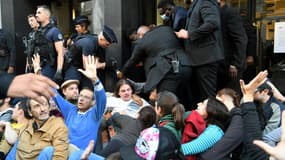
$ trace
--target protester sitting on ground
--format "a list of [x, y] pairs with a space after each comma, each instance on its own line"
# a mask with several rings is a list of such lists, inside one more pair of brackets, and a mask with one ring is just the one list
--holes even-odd
[[118, 152], [122, 146], [133, 144], [135, 143], [137, 138], [138, 138], [140, 131], [142, 130], [141, 123], [138, 119], [133, 118], [127, 115], [122, 115], [117, 112], [112, 115], [107, 121], [107, 126], [110, 138], [110, 140], [106, 146], [102, 151], [102, 152], [98, 154], [104, 157], [108, 157], [111, 153]]
[[73, 79], [69, 79], [69, 80], [64, 81], [61, 86], [61, 90], [63, 94], [65, 99], [71, 103], [75, 105], [76, 105], [78, 99], [79, 93], [79, 88], [78, 90], [79, 85], [79, 81], [74, 79], [73, 81]]
[[119, 112], [119, 113], [128, 115], [134, 118], [137, 117], [137, 114], [141, 107], [148, 106], [149, 104], [142, 98], [135, 94], [134, 93], [135, 90], [129, 81], [125, 79], [122, 79], [117, 82], [114, 92], [114, 96], [113, 97], [109, 97], [107, 98], [107, 102], [106, 106], [108, 111], [108, 108], [112, 109], [112, 113]]
[[267, 82], [265, 82], [259, 86], [256, 90], [254, 94], [254, 100], [259, 102], [261, 103], [260, 107], [262, 107], [260, 110], [260, 118], [262, 123], [263, 133], [264, 135], [279, 127], [281, 123], [281, 114], [282, 110], [285, 110], [285, 105], [284, 105], [278, 100], [273, 96], [272, 88], [269, 86]]
[[182, 143], [181, 148], [184, 155], [187, 156], [187, 159], [191, 159], [195, 158], [193, 155], [203, 152], [210, 148], [217, 142], [221, 139], [230, 122], [231, 118], [230, 114], [226, 106], [219, 100], [211, 97], [199, 103], [197, 109], [191, 112], [188, 116], [185, 121], [185, 126], [181, 142]]
[[140, 133], [140, 135], [135, 144], [123, 147], [120, 150], [120, 154], [122, 159], [125, 160], [138, 160], [143, 159], [152, 160], [156, 159], [167, 160], [173, 159], [178, 160], [183, 160], [184, 158], [183, 154], [180, 151], [180, 143], [175, 137], [175, 136], [170, 130], [163, 127], [151, 127], [144, 130]]
[[33, 117], [24, 128], [19, 135], [17, 142], [15, 143], [13, 147], [8, 154], [6, 159], [10, 160], [19, 159], [23, 159], [27, 160], [32, 159], [44, 159], [44, 157], [50, 159], [59, 159], [66, 160], [68, 156], [68, 147], [69, 143], [68, 136], [68, 130], [66, 126], [61, 118], [54, 117], [49, 115], [50, 110], [50, 106], [49, 102], [46, 98], [42, 97], [43, 102], [45, 103], [41, 104], [34, 99], [28, 99], [27, 101], [28, 111], [29, 115]]
[[267, 79], [267, 75], [268, 75], [267, 71], [261, 71], [256, 77], [247, 84], [245, 85], [243, 80], [240, 80], [241, 90], [243, 95], [242, 100], [240, 107], [242, 110], [242, 114], [244, 129], [244, 136], [243, 140], [244, 148], [242, 154], [241, 156], [240, 154], [241, 159], [268, 160], [269, 158], [267, 154], [261, 149], [252, 143], [254, 139], [259, 140], [261, 140], [262, 135], [262, 131], [259, 116], [254, 102], [254, 92], [255, 94], [257, 88]]
[[14, 145], [18, 138], [18, 132], [19, 134], [21, 129], [23, 130], [28, 123], [30, 118], [32, 118], [29, 114], [27, 104], [26, 106], [27, 99], [22, 99], [24, 100], [21, 100], [17, 103], [16, 104], [13, 110], [12, 118], [14, 122], [13, 123], [5, 122], [1, 121], [0, 124], [1, 127], [4, 131], [4, 135], [1, 140], [0, 145], [0, 159], [4, 159], [5, 156], [9, 151], [13, 144]]
[[138, 113], [138, 117], [137, 118], [133, 118], [127, 115], [122, 115], [117, 112], [112, 115], [107, 121], [107, 126], [110, 138], [111, 138], [110, 141], [100, 154], [101, 155], [105, 157], [107, 157], [111, 154], [119, 151], [121, 147], [132, 144], [136, 144], [135, 143], [140, 133], [143, 129], [148, 128], [154, 126], [154, 125], [156, 121], [156, 115], [154, 109], [150, 106], [146, 106], [141, 109]]
[[230, 157], [239, 157], [242, 145], [241, 144], [243, 140], [244, 131], [243, 124], [242, 116], [242, 112], [239, 106], [239, 97], [237, 93], [233, 90], [228, 88], [226, 88], [219, 91], [218, 92], [216, 98], [222, 101], [228, 109], [231, 115], [231, 119], [230, 123], [223, 136], [215, 145], [208, 150], [203, 153], [199, 154], [199, 159], [203, 160], [207, 160], [212, 158], [214, 157], [217, 159], [230, 159]]
[[[85, 149], [92, 140], [96, 143], [97, 137], [97, 133], [99, 128], [100, 122], [104, 112], [106, 103], [106, 95], [103, 86], [97, 76], [97, 72], [96, 68], [97, 62], [97, 58], [95, 61], [94, 56], [83, 57], [86, 61], [86, 70], [79, 69], [79, 71], [92, 81], [94, 86], [94, 90], [90, 88], [83, 88], [80, 92], [77, 104], [76, 106], [70, 103], [66, 100], [55, 90], [56, 96], [53, 98], [60, 110], [63, 115], [65, 123], [69, 130], [69, 137], [70, 143], [77, 147], [81, 150]], [[37, 56], [33, 58], [34, 68], [40, 63], [40, 59]]]
[[84, 57], [86, 61], [86, 71], [78, 70], [91, 80], [94, 86], [94, 90], [89, 88], [83, 88], [80, 92], [77, 104], [77, 106], [67, 102], [58, 92], [54, 98], [64, 117], [65, 122], [69, 130], [69, 135], [70, 143], [76, 145], [80, 149], [85, 149], [92, 139], [95, 143], [97, 139], [97, 134], [101, 119], [103, 115], [105, 109], [106, 103], [106, 95], [103, 86], [97, 76], [96, 66], [97, 64], [97, 59], [95, 62], [94, 56], [87, 56], [89, 57]]
[[151, 106], [145, 106], [147, 107], [143, 107], [138, 113], [138, 115], [137, 119], [141, 122], [142, 127], [142, 131], [143, 130], [147, 128], [156, 126], [156, 117], [157, 119], [156, 113], [153, 107]]
[[171, 92], [167, 91], [163, 91], [159, 93], [158, 92], [157, 100], [156, 98], [155, 110], [157, 114], [158, 126], [167, 128], [168, 129], [172, 131], [172, 132], [176, 137], [178, 141], [180, 141], [182, 136], [182, 131], [184, 127], [184, 121], [183, 117], [185, 112], [184, 105], [180, 104], [176, 95]]

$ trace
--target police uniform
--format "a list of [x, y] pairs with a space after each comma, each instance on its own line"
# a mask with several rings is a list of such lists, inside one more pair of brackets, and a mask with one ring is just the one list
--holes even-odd
[[[112, 61], [111, 63], [108, 57], [106, 61], [105, 54], [105, 49], [99, 46], [98, 39], [98, 35], [93, 35], [89, 33], [86, 34], [82, 35], [78, 35], [75, 39], [74, 46], [73, 44], [69, 50], [69, 51], [72, 56], [71, 64], [65, 72], [65, 80], [72, 79], [77, 79], [77, 80], [81, 79], [80, 82], [81, 87], [93, 87], [93, 86], [90, 80], [77, 71], [78, 68], [83, 68], [82, 55], [86, 56], [91, 55], [93, 55], [99, 58], [101, 62], [106, 62], [106, 68], [103, 70], [99, 69], [97, 73], [99, 78], [104, 85], [105, 80], [105, 76], [106, 70], [110, 71], [110, 66], [112, 66]], [[117, 42], [116, 36], [112, 30], [106, 26], [104, 26], [103, 33], [103, 35], [108, 42], [113, 43]], [[81, 17], [82, 19], [78, 18], [76, 22], [81, 21], [86, 17]]]
[[38, 52], [41, 58], [41, 60], [42, 74], [50, 78], [51, 79], [53, 79], [57, 68], [57, 53], [55, 49], [54, 43], [59, 41], [63, 41], [63, 36], [59, 29], [52, 24], [50, 22], [49, 24], [43, 27], [40, 27], [36, 34], [35, 46], [36, 52]]
[[[100, 69], [97, 71], [98, 75], [98, 76], [105, 87], [106, 90], [109, 90], [114, 88], [116, 86], [114, 86], [117, 81], [116, 68], [117, 70], [117, 61], [114, 57], [106, 56], [105, 51], [105, 49], [99, 46], [98, 40], [98, 36], [96, 37], [95, 50], [95, 55], [97, 58], [98, 56], [101, 61], [106, 63], [105, 69]], [[103, 29], [102, 33], [105, 39], [110, 43], [116, 43], [118, 42], [115, 34], [112, 29], [107, 26], [104, 26]]]
[[[68, 52], [65, 56], [65, 68], [64, 66], [65, 74], [65, 81], [68, 80], [73, 79], [82, 81], [81, 82], [81, 87], [91, 87], [93, 86], [91, 82], [91, 86], [85, 84], [89, 84], [89, 79], [82, 75], [77, 69], [82, 68], [83, 68], [82, 55], [86, 56], [90, 55], [94, 55], [95, 51], [95, 48], [96, 38], [88, 32], [84, 34], [78, 34], [74, 40], [74, 44], [69, 48]], [[88, 17], [84, 16], [78, 16], [75, 20], [75, 25], [79, 24], [84, 23], [88, 25], [89, 23]], [[67, 67], [67, 63], [70, 63], [69, 67], [68, 65]], [[70, 62], [67, 62], [68, 60], [69, 59]]]

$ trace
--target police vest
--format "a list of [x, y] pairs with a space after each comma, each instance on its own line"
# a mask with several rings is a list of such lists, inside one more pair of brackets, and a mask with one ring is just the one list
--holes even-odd
[[52, 66], [56, 66], [56, 51], [54, 45], [54, 43], [46, 38], [46, 35], [50, 29], [52, 29], [54, 26], [50, 24], [49, 23], [46, 27], [42, 28], [35, 32], [35, 53], [39, 53], [39, 54], [41, 57], [41, 61], [42, 65], [46, 64], [47, 63], [51, 65]]

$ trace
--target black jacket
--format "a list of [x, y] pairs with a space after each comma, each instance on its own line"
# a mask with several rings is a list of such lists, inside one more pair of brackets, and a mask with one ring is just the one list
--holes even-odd
[[261, 140], [262, 136], [262, 132], [261, 127], [258, 116], [258, 113], [257, 113], [255, 104], [252, 102], [248, 102], [246, 103], [242, 103], [241, 106], [243, 119], [244, 129], [244, 150], [243, 154], [241, 158], [243, 160], [268, 160], [269, 158], [267, 154], [267, 153], [254, 144], [253, 145], [253, 140]]
[[188, 11], [186, 25], [185, 29], [188, 31], [189, 37], [188, 39], [184, 41], [185, 50], [188, 55], [189, 53], [191, 65], [198, 66], [215, 62], [224, 59], [223, 50], [222, 38], [221, 27], [221, 23], [220, 18], [219, 7], [216, 0], [195, 0], [191, 6]]
[[138, 40], [135, 46], [130, 59], [126, 63], [122, 69], [122, 73], [126, 74], [128, 70], [136, 64], [141, 61], [143, 61], [145, 73], [147, 78], [144, 88], [144, 92], [148, 92], [155, 88], [155, 87], [164, 77], [172, 68], [171, 64], [171, 60], [177, 59], [180, 63], [180, 65], [185, 66], [190, 66], [189, 59], [183, 50], [174, 32], [171, 27], [165, 26], [161, 26], [149, 31], [145, 34], [143, 38]]
[[223, 42], [225, 58], [225, 64], [226, 66], [233, 65], [242, 70], [245, 66], [246, 53], [247, 41], [247, 37], [246, 33], [244, 29], [242, 20], [237, 10], [234, 9], [229, 7], [228, 5], [224, 5], [224, 6], [220, 8], [221, 16], [221, 24], [222, 28]]

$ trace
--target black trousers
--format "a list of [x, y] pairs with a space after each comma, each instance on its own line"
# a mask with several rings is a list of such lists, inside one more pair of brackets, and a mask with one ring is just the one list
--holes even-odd
[[195, 105], [192, 107], [195, 108], [197, 103], [201, 102], [207, 98], [211, 96], [215, 96], [216, 94], [216, 87], [217, 77], [218, 63], [216, 62], [212, 62], [214, 63], [211, 63], [199, 66], [194, 66], [192, 69], [192, 73], [193, 73], [191, 77], [192, 82], [191, 83], [191, 88], [192, 92], [193, 100], [191, 105]]
[[157, 86], [157, 92], [160, 92], [166, 90], [171, 92], [175, 94], [178, 98], [180, 103], [183, 104], [186, 110], [189, 110], [189, 104], [190, 104], [189, 100], [191, 96], [190, 85], [189, 81], [191, 74], [192, 70], [190, 66], [180, 66], [179, 69], [179, 73], [173, 73], [173, 71], [171, 71], [165, 75], [165, 77], [161, 80]]

